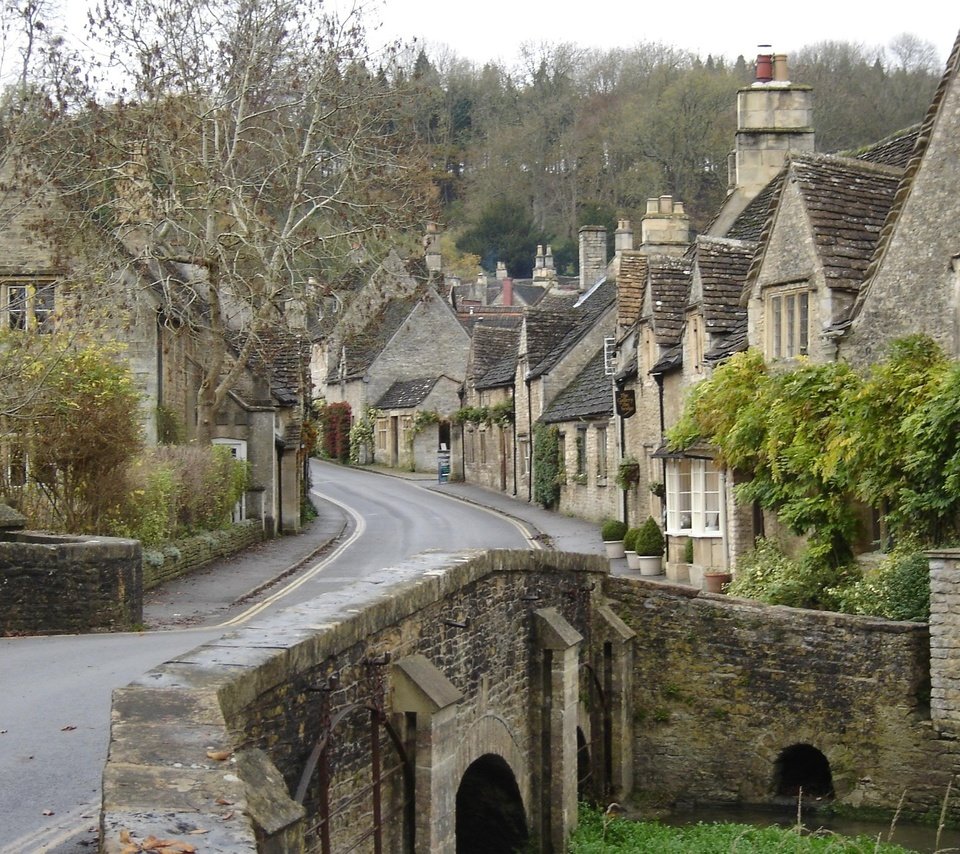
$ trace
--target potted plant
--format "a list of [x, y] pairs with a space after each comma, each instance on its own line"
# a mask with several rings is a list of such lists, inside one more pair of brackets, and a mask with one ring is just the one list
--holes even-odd
[[635, 548], [636, 540], [640, 532], [639, 528], [629, 528], [625, 535], [624, 540], [625, 555], [628, 568], [633, 569], [640, 569], [639, 557]]
[[627, 531], [627, 526], [625, 522], [615, 519], [606, 519], [601, 526], [601, 534], [608, 559], [618, 559], [624, 557], [624, 537]]
[[716, 567], [710, 567], [704, 571], [702, 588], [705, 592], [718, 593], [725, 593], [727, 587], [732, 579], [732, 575], [727, 569]]
[[635, 458], [627, 457], [621, 460], [618, 466], [616, 478], [615, 479], [618, 487], [622, 490], [626, 490], [635, 486], [639, 483], [640, 475], [640, 464]]
[[641, 526], [634, 542], [634, 548], [640, 561], [640, 570], [642, 575], [661, 575], [664, 549], [664, 538], [659, 526], [651, 515]]

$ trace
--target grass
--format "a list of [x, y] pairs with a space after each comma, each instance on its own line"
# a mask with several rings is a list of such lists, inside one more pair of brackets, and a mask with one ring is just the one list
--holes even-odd
[[801, 828], [759, 827], [730, 823], [703, 823], [678, 827], [663, 825], [657, 822], [636, 822], [608, 816], [593, 808], [581, 806], [578, 827], [571, 840], [569, 854], [688, 854], [803, 854], [911, 854], [910, 850], [863, 836], [852, 838], [824, 832], [811, 833]]

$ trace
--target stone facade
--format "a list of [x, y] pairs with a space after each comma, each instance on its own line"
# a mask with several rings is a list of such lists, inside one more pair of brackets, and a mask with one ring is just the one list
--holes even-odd
[[138, 541], [104, 537], [69, 537], [30, 532], [8, 534], [0, 544], [0, 635], [86, 632], [96, 630], [130, 630], [140, 623], [142, 616], [141, 548]]

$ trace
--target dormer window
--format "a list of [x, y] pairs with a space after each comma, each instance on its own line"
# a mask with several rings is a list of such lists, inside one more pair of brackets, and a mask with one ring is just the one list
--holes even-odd
[[809, 291], [805, 288], [790, 288], [788, 289], [771, 289], [765, 295], [767, 335], [767, 356], [771, 359], [791, 359], [808, 354], [809, 343]]

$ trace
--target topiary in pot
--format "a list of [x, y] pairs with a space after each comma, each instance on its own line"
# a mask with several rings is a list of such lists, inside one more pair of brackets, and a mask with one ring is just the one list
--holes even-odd
[[605, 546], [606, 554], [609, 559], [619, 559], [624, 557], [624, 536], [627, 530], [627, 526], [624, 522], [614, 519], [606, 519], [601, 526], [601, 536]]
[[664, 540], [662, 532], [653, 517], [649, 517], [639, 529], [634, 541], [634, 549], [640, 559], [640, 570], [643, 575], [659, 575], [662, 568], [662, 558], [664, 551]]
[[624, 546], [628, 569], [640, 569], [638, 557], [635, 550], [636, 539], [640, 533], [640, 528], [634, 527], [628, 529], [624, 537]]

